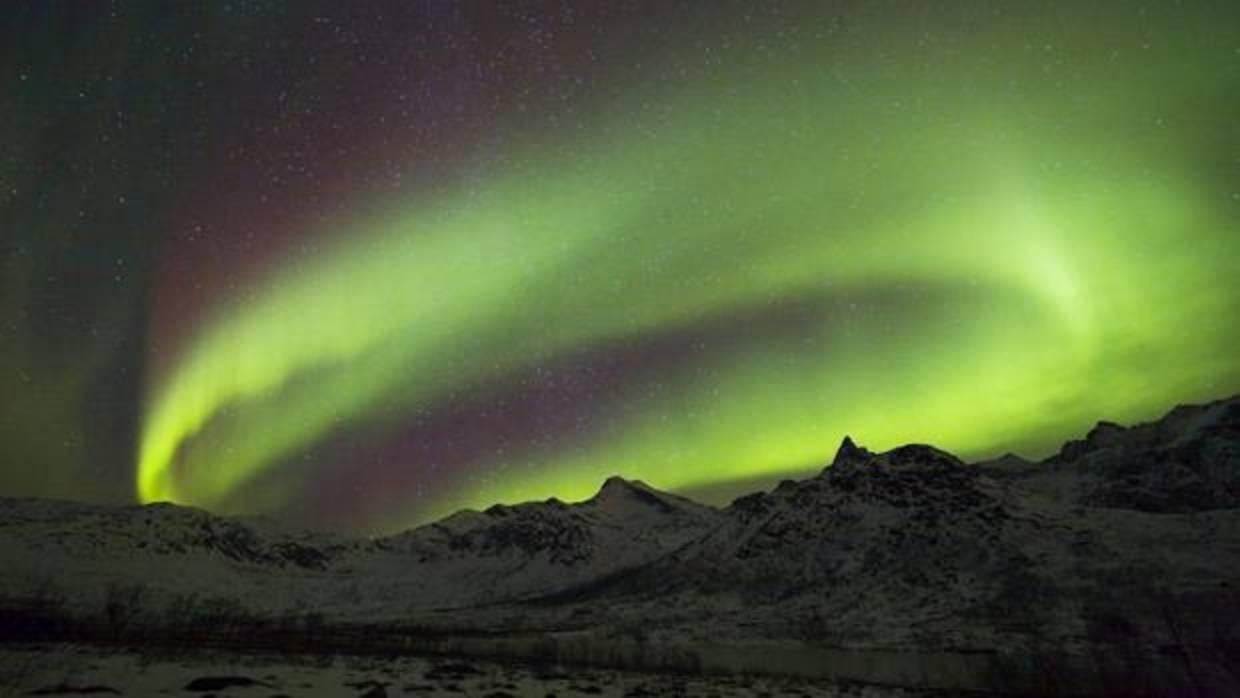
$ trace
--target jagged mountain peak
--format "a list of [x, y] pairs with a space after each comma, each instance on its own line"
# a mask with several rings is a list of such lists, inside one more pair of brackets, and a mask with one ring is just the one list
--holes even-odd
[[834, 458], [832, 462], [832, 466], [858, 460], [864, 460], [869, 458], [873, 455], [866, 448], [857, 446], [850, 436], [846, 435], [837, 450]]
[[[430, 606], [440, 603], [478, 603], [551, 594], [625, 570], [644, 566], [706, 533], [718, 524], [722, 515], [716, 509], [658, 490], [640, 481], [614, 476], [607, 479], [592, 498], [571, 504], [556, 499], [490, 507], [484, 511], [465, 510], [442, 520], [383, 540], [382, 547], [413, 561], [426, 585], [417, 582], [419, 603]], [[471, 580], [465, 587], [458, 581]]]
[[870, 466], [906, 469], [925, 469], [957, 468], [964, 465], [963, 461], [952, 454], [932, 446], [923, 444], [909, 444], [897, 447], [885, 452], [874, 453], [863, 447], [857, 446], [850, 437], [845, 436], [839, 447], [831, 464], [823, 472], [823, 476], [834, 470], [845, 469], [849, 466]]
[[979, 504], [987, 497], [980, 491], [982, 471], [967, 465], [954, 455], [928, 445], [910, 444], [879, 453], [870, 453], [841, 460], [824, 471], [819, 477], [776, 490], [790, 496], [790, 501], [798, 507], [837, 509], [842, 506], [885, 507], [892, 505], [920, 510], [928, 514], [942, 507], [945, 502]]
[[1240, 395], [1199, 405], [1179, 405], [1157, 420], [1125, 427], [1109, 422], [1099, 422], [1084, 438], [1067, 442], [1056, 454], [1043, 461], [1043, 472], [1032, 472], [1030, 477], [1058, 478], [1070, 484], [1062, 492], [1088, 506], [1162, 513], [1178, 513], [1236, 508], [1240, 499]]
[[1111, 449], [1166, 447], [1211, 437], [1214, 433], [1240, 427], [1240, 395], [1201, 404], [1179, 404], [1157, 420], [1125, 427], [1110, 421], [1100, 421], [1081, 439], [1067, 441], [1056, 454], [1044, 461], [1053, 464], [1061, 464], [1089, 458], [1093, 454]]
[[633, 498], [643, 501], [651, 501], [651, 498], [662, 499], [664, 493], [658, 491], [640, 480], [629, 480], [614, 474], [606, 479], [596, 494], [588, 501], [598, 503], [622, 498], [626, 499]]
[[612, 475], [605, 480], [600, 489], [600, 493], [609, 492], [640, 490], [650, 491], [653, 489], [641, 480], [629, 480], [617, 475]]
[[658, 490], [640, 480], [630, 480], [617, 476], [610, 476], [603, 484], [597, 493], [582, 504], [592, 509], [619, 513], [642, 512], [650, 511], [659, 514], [680, 514], [696, 516], [715, 512], [714, 508], [680, 496]]

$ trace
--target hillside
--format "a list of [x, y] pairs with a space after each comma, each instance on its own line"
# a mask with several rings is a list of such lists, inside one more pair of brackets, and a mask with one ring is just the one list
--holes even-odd
[[[769, 648], [750, 657], [784, 657], [772, 670], [812, 671], [882, 682], [980, 686], [996, 671], [1016, 672], [1027, 687], [1046, 666], [1074, 685], [1142, 674], [1149, 686], [1234, 686], [1240, 667], [1240, 397], [1203, 405], [1177, 407], [1158, 421], [1127, 428], [1104, 422], [1041, 463], [1010, 457], [970, 465], [932, 446], [910, 445], [875, 454], [845, 438], [832, 462], [814, 477], [748, 495], [719, 510], [619, 478], [609, 479], [592, 499], [572, 504], [551, 500], [461, 513], [399, 535], [363, 541], [284, 530], [272, 522], [227, 519], [172, 505], [116, 508], [35, 500], [0, 500], [0, 586], [4, 609], [42, 609], [108, 626], [119, 598], [136, 607], [124, 616], [128, 628], [165, 627], [168, 616], [226, 607], [237, 618], [260, 627], [313, 615], [314, 627], [395, 629], [434, 650], [529, 653], [531, 641], [569, 661], [605, 647], [622, 663], [709, 666], [734, 648]], [[862, 653], [870, 664], [854, 669], [839, 653]], [[469, 644], [480, 633], [492, 644]]]

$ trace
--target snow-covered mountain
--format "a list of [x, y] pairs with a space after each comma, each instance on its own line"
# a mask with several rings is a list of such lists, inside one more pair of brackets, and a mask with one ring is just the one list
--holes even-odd
[[602, 552], [632, 561], [648, 560], [650, 551], [663, 553], [680, 546], [719, 522], [716, 509], [656, 490], [641, 482], [610, 477], [595, 496], [578, 504], [566, 504], [554, 498], [541, 503], [528, 503], [512, 506], [496, 505], [483, 512], [466, 510], [432, 524], [379, 541], [381, 545], [416, 555], [421, 563], [451, 559], [477, 559], [518, 556], [543, 557], [550, 563], [568, 567], [595, 562]]
[[930, 446], [910, 445], [874, 454], [845, 438], [832, 464], [814, 477], [739, 498], [723, 511], [724, 524], [634, 575], [595, 586], [566, 617], [591, 617], [601, 625], [616, 617], [645, 618], [644, 632], [665, 642], [712, 643], [796, 642], [812, 646], [912, 652], [1055, 654], [1137, 664], [1190, 653], [1199, 673], [1217, 678], [1240, 668], [1240, 406], [1236, 399], [1175, 409], [1162, 420], [1125, 429], [1106, 423], [1039, 464], [1011, 456], [973, 466]]
[[1159, 421], [1127, 428], [1108, 422], [1099, 422], [1083, 440], [1069, 442], [1053, 457], [1048, 460], [1041, 476], [1043, 480], [1062, 479], [1069, 472], [1076, 481], [1075, 497], [1084, 505], [1158, 513], [1184, 513], [1240, 508], [1240, 401], [1233, 399], [1200, 406], [1179, 406]]
[[29, 499], [0, 499], [0, 603], [0, 607], [20, 602], [23, 597], [54, 595], [65, 602], [67, 610], [76, 615], [99, 612], [119, 588], [141, 589], [141, 601], [153, 615], [179, 597], [225, 600], [261, 613], [281, 611], [289, 605], [280, 588], [284, 581], [322, 578], [348, 561], [374, 553], [373, 542], [287, 529], [273, 521], [219, 517], [198, 509], [167, 504], [110, 507], [64, 501]]
[[328, 623], [399, 623], [522, 634], [550, 631], [687, 646], [775, 644], [817, 648], [926, 652], [1096, 655], [1101, 649], [1143, 657], [1185, 657], [1213, 672], [1240, 671], [1240, 406], [1239, 397], [1203, 405], [1178, 407], [1158, 421], [1126, 428], [1104, 422], [1041, 463], [1010, 456], [971, 465], [929, 445], [910, 445], [875, 454], [845, 438], [832, 463], [816, 476], [739, 498], [723, 510], [708, 507], [636, 482], [611, 477], [593, 498], [579, 503], [548, 501], [461, 512], [439, 522], [387, 538], [356, 540], [285, 530], [270, 521], [225, 519], [197, 510], [167, 505], [117, 508], [34, 500], [0, 500], [0, 609], [59, 590], [73, 613], [97, 613], [117, 584], [139, 585], [152, 618], [187, 594], [230, 599], [262, 618], [314, 611]]
[[718, 510], [654, 489], [641, 482], [612, 477], [590, 500], [570, 505], [556, 500], [460, 512], [439, 522], [390, 537], [368, 540], [289, 530], [270, 520], [220, 518], [199, 509], [163, 504], [119, 508], [51, 500], [0, 498], [0, 597], [19, 598], [35, 589], [44, 594], [49, 586], [63, 590], [81, 609], [99, 605], [109, 585], [142, 585], [150, 596], [170, 599], [178, 595], [233, 596], [255, 613], [274, 614], [313, 607], [348, 618], [381, 618], [388, 614], [486, 604], [548, 594], [644, 565], [693, 540], [719, 523]]
[[365, 546], [363, 542], [313, 534], [288, 532], [275, 522], [222, 518], [199, 509], [162, 503], [144, 506], [118, 508], [51, 500], [25, 499], [0, 499], [0, 532], [8, 539], [27, 539], [37, 549], [53, 549], [78, 556], [183, 555], [213, 555], [238, 563], [279, 568], [324, 569], [336, 555]]
[[555, 499], [512, 506], [496, 505], [483, 512], [467, 510], [432, 524], [375, 542], [388, 555], [378, 556], [364, 569], [373, 580], [391, 580], [380, 595], [400, 594], [417, 599], [419, 608], [448, 608], [518, 600], [551, 594], [646, 565], [695, 539], [719, 524], [722, 518], [716, 509], [656, 490], [641, 482], [610, 477], [595, 496], [581, 503], [568, 504]]

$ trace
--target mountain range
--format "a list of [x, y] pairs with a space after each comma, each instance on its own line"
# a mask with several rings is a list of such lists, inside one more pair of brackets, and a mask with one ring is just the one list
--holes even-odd
[[[584, 502], [545, 501], [467, 511], [404, 533], [369, 539], [292, 531], [272, 521], [222, 518], [197, 509], [166, 504], [118, 507], [29, 499], [0, 499], [0, 613], [11, 619], [8, 635], [63, 627], [66, 634], [114, 632], [175, 639], [169, 618], [210, 612], [256, 628], [340, 629], [336, 636], [400, 639], [414, 648], [675, 668], [773, 671], [914, 686], [1046, 692], [1048, 685], [1192, 688], [1202, 695], [1240, 684], [1240, 396], [1207, 404], [1177, 407], [1157, 421], [1130, 427], [1104, 422], [1041, 462], [1010, 456], [970, 464], [932, 446], [911, 444], [876, 454], [845, 438], [832, 462], [817, 475], [738, 498], [725, 508], [710, 507], [615, 476]], [[39, 613], [71, 620], [57, 626]]]

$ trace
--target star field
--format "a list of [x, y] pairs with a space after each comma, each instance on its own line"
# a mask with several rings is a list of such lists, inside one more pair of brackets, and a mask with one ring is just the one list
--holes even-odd
[[390, 530], [495, 501], [587, 497], [612, 473], [715, 500], [823, 467], [846, 432], [874, 449], [925, 441], [967, 456], [1042, 455], [1099, 418], [1131, 420], [1240, 389], [1240, 327], [1240, 23], [1229, 5], [957, 3], [946, 9], [881, 4], [509, 3], [476, 6], [426, 2], [365, 5], [231, 3], [208, 9], [22, 9], [14, 96], [0, 111], [16, 119], [19, 148], [3, 165], [6, 218], [18, 223], [4, 253], [5, 380], [5, 438], [14, 460], [31, 466], [0, 481], [11, 492], [183, 502], [225, 512], [268, 513], [338, 529]]

